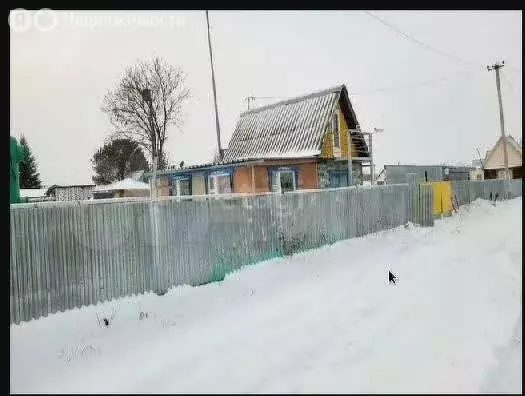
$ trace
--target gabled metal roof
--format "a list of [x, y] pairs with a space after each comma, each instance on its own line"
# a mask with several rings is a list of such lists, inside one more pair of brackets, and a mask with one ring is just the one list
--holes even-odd
[[[358, 124], [344, 84], [335, 87], [251, 110], [242, 113], [238, 122], [227, 149], [224, 154], [224, 162], [249, 159], [290, 158], [312, 157], [320, 154], [324, 135], [329, 124], [331, 115], [337, 103], [341, 100], [343, 110], [350, 128], [355, 128]], [[364, 145], [364, 139], [360, 133], [358, 139]]]
[[[503, 137], [501, 135], [491, 150], [487, 150], [485, 159], [483, 161], [483, 168], [487, 170], [496, 169], [500, 169], [500, 165], [489, 165], [489, 159], [491, 159], [492, 153], [495, 152], [498, 147], [503, 141]], [[505, 138], [507, 147], [513, 147], [521, 158], [522, 154], [522, 149], [513, 137], [508, 134]]]

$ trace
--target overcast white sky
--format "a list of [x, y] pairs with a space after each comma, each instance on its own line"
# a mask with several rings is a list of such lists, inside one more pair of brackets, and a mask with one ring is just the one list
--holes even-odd
[[[470, 161], [477, 158], [476, 147], [483, 153], [493, 145], [500, 133], [494, 72], [489, 72], [482, 66], [504, 58], [502, 88], [507, 132], [521, 138], [522, 12], [484, 11], [391, 11], [374, 13], [420, 41], [448, 54], [476, 64], [461, 63], [422, 48], [361, 11], [336, 11], [236, 12], [210, 11], [219, 111], [223, 142], [228, 143], [240, 112], [246, 109], [245, 96], [291, 97], [345, 82], [362, 128], [384, 128], [384, 133], [373, 138], [377, 168], [390, 163], [432, 163]], [[205, 12], [135, 12], [155, 27], [139, 25], [138, 19], [128, 19], [130, 26], [116, 26], [117, 15], [129, 17], [130, 12], [114, 12], [113, 18], [96, 27], [86, 25], [97, 22], [92, 12], [75, 12], [76, 20], [58, 12], [56, 28], [46, 32], [38, 31], [34, 26], [25, 31], [11, 31], [10, 45], [11, 87], [11, 136], [26, 136], [36, 158], [43, 182], [47, 185], [91, 183], [92, 170], [90, 158], [110, 132], [110, 125], [100, 108], [105, 91], [115, 86], [127, 65], [159, 55], [184, 70], [193, 97], [186, 107], [183, 131], [171, 130], [167, 146], [171, 162], [191, 164], [210, 160], [216, 148], [215, 131]], [[42, 26], [49, 26], [49, 19], [42, 18]]]

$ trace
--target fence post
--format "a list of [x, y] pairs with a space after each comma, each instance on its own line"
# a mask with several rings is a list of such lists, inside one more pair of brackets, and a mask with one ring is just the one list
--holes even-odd
[[429, 227], [433, 227], [434, 225], [434, 190], [431, 185], [429, 186], [428, 187], [428, 208], [427, 212], [429, 221], [428, 222]]
[[150, 234], [152, 246], [152, 262], [150, 266], [148, 287], [152, 291], [156, 293], [160, 292], [159, 288], [159, 284], [158, 277], [159, 279], [158, 258], [158, 234], [157, 207], [158, 201], [151, 198], [149, 202], [150, 210]]
[[283, 220], [282, 199], [285, 194], [273, 193], [271, 197], [275, 200], [277, 208], [278, 214], [278, 222], [277, 227], [279, 246], [280, 253], [283, 254], [285, 250], [286, 236], [285, 228]]
[[418, 210], [417, 174], [413, 173], [408, 173], [406, 177], [409, 186], [410, 202], [411, 203], [410, 208], [410, 220], [417, 224], [418, 220], [417, 210]]

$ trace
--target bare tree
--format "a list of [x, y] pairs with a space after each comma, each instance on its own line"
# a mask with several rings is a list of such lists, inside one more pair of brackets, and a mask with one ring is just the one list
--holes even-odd
[[182, 111], [184, 103], [189, 99], [190, 91], [184, 84], [184, 75], [182, 71], [156, 56], [151, 62], [142, 62], [127, 68], [122, 78], [114, 90], [110, 91], [105, 95], [102, 110], [107, 115], [115, 129], [115, 137], [123, 137], [135, 141], [151, 156], [152, 160], [158, 158], [158, 169], [164, 169], [167, 165], [167, 157], [164, 149], [167, 138], [168, 128], [174, 126], [179, 128], [182, 124]]

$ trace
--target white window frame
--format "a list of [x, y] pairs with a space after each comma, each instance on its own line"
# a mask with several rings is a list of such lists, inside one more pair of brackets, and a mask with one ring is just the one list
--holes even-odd
[[[505, 179], [505, 175], [507, 174], [505, 169], [498, 169], [497, 174], [497, 179]], [[509, 170], [508, 175], [510, 175], [510, 180], [512, 177], [512, 171], [509, 167]]]
[[[178, 178], [174, 180], [175, 182], [176, 192], [175, 196], [180, 197], [184, 195], [181, 195], [180, 182], [183, 181], [187, 181], [191, 184], [191, 179], [188, 177], [184, 177], [186, 178]], [[190, 192], [191, 190], [191, 185], [190, 186]], [[173, 183], [172, 186], [173, 188]]]
[[[211, 194], [215, 194], [216, 188], [216, 181], [214, 175], [208, 175], [208, 181], [207, 179], [208, 187], [208, 193]], [[213, 181], [214, 188], [211, 187], [211, 181]]]
[[[336, 110], [332, 115], [331, 125], [332, 129], [333, 137], [333, 141], [334, 149], [339, 150], [341, 150], [341, 136], [339, 114]], [[337, 134], [337, 139], [336, 138], [336, 132]]]
[[[233, 192], [231, 186], [230, 187], [230, 192], [224, 193], [219, 192], [218, 190], [218, 186], [217, 179], [220, 177], [227, 177], [229, 178], [230, 186], [231, 184], [231, 174], [227, 173], [220, 173], [216, 174], [208, 175], [208, 194], [218, 195], [219, 194], [230, 194]], [[210, 188], [210, 180], [213, 179], [213, 181], [214, 189]]]
[[293, 191], [296, 191], [297, 189], [295, 172], [291, 169], [282, 169], [284, 170], [279, 170], [275, 173], [277, 173], [277, 178], [278, 192], [281, 193], [282, 193], [281, 179], [281, 174], [284, 173], [291, 173], [292, 175], [293, 187]]

